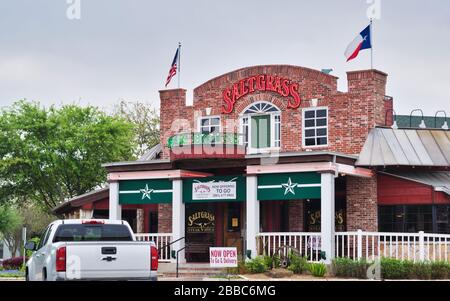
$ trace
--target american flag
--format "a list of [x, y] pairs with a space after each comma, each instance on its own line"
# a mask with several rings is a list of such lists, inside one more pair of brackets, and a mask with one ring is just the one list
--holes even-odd
[[167, 87], [174, 75], [175, 76], [177, 74], [177, 70], [178, 66], [177, 67], [178, 62], [179, 48], [177, 48], [177, 50], [170, 69], [169, 72], [169, 74], [166, 81], [165, 87]]

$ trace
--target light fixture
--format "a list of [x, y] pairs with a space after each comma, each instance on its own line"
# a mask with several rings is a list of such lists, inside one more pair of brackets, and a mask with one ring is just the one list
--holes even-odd
[[439, 113], [443, 113], [445, 117], [443, 126], [441, 128], [445, 130], [448, 130], [449, 128], [447, 121], [447, 116], [445, 111], [443, 110], [439, 110], [441, 111], [437, 111], [435, 115], [434, 126], [436, 129], [437, 127], [437, 116]]
[[412, 126], [412, 116], [414, 112], [421, 112], [421, 116], [422, 118], [421, 122], [419, 126], [419, 128], [426, 128], [426, 124], [425, 124], [423, 111], [420, 109], [415, 109], [411, 111], [410, 116], [410, 129]]
[[313, 107], [317, 107], [318, 103], [318, 99], [317, 98], [313, 98], [312, 100], [311, 98], [311, 106]]
[[211, 114], [212, 108], [210, 107], [206, 108], [205, 107], [205, 112], [207, 116], [210, 116]]

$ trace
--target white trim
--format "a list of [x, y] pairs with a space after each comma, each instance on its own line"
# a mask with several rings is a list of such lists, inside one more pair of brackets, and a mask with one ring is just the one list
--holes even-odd
[[[138, 194], [143, 193], [139, 190], [131, 190], [127, 191], [119, 191], [119, 194]], [[173, 192], [173, 190], [153, 190], [152, 193], [169, 193]]]
[[[315, 107], [303, 108], [302, 111], [302, 147], [306, 149], [322, 148], [330, 146], [329, 145], [329, 108], [326, 106], [322, 106], [320, 107]], [[316, 126], [308, 128], [309, 129], [321, 129], [325, 128], [327, 131], [326, 139], [327, 137], [327, 143], [325, 144], [319, 145], [307, 146], [305, 143], [305, 129], [306, 131], [305, 124], [305, 113], [309, 111], [314, 111], [323, 110], [325, 109], [326, 111], [326, 126]], [[317, 139], [317, 135], [315, 135], [313, 139]], [[317, 117], [314, 118], [317, 119]], [[324, 136], [319, 136], [322, 137]]]
[[219, 119], [219, 123], [218, 125], [219, 129], [219, 133], [221, 133], [222, 132], [221, 117], [220, 115], [213, 115], [209, 116], [199, 116], [197, 119], [197, 132], [202, 133], [202, 120], [207, 119]]
[[[281, 185], [261, 185], [257, 187], [259, 188], [257, 189], [270, 189], [283, 188], [283, 186]], [[321, 187], [321, 184], [297, 184], [296, 187], [302, 188], [317, 187]]]
[[[281, 136], [282, 138], [281, 130], [282, 120], [281, 111], [278, 106], [270, 102], [266, 101], [259, 101], [251, 104], [244, 109], [239, 115], [240, 126], [239, 127], [241, 135], [244, 135], [244, 128], [243, 119], [247, 118], [248, 133], [247, 140], [247, 154], [253, 154], [266, 153], [279, 152], [281, 149], [282, 141]], [[252, 130], [252, 116], [264, 116], [269, 114], [270, 118], [270, 129], [271, 133], [270, 138], [270, 147], [264, 148], [252, 148], [251, 144]], [[277, 109], [278, 110], [273, 112], [251, 113], [245, 113], [249, 108], [260, 103], [267, 104]], [[280, 120], [279, 139], [280, 143], [279, 147], [275, 146], [275, 116], [279, 116]]]

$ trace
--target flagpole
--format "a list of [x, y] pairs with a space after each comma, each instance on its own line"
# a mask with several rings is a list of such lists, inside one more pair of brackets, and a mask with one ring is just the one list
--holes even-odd
[[374, 19], [370, 18], [370, 36], [371, 42], [370, 40], [371, 44], [371, 69], [373, 69], [373, 20]]
[[179, 42], [178, 51], [178, 88], [180, 88], [180, 81], [181, 65], [181, 42]]

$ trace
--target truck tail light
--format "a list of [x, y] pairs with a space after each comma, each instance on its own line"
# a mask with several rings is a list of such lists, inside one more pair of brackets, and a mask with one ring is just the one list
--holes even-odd
[[56, 271], [59, 272], [65, 272], [66, 270], [66, 247], [59, 247], [56, 252]]
[[158, 251], [155, 246], [151, 246], [151, 270], [157, 270], [158, 268]]

